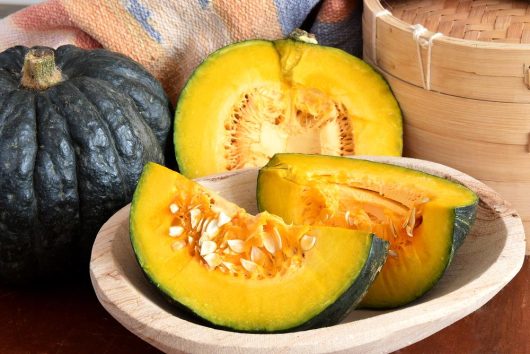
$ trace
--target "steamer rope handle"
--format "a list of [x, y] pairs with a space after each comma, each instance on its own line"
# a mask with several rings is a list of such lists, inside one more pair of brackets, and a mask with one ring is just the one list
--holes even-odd
[[[427, 39], [422, 37], [422, 35], [429, 31], [419, 23], [411, 26], [413, 33], [413, 38], [416, 43], [418, 60], [420, 69], [423, 88], [429, 91], [431, 90], [431, 75], [432, 49], [435, 39], [444, 35], [440, 32], [435, 33]], [[390, 11], [385, 9], [373, 13], [372, 20], [372, 57], [374, 65], [378, 65], [377, 58], [377, 19], [380, 17], [392, 15]], [[427, 47], [427, 61], [426, 65], [427, 69], [425, 73], [425, 71], [421, 54], [421, 48]]]
[[[421, 75], [422, 82], [424, 89], [431, 91], [431, 77], [432, 49], [435, 39], [440, 37], [444, 35], [440, 32], [435, 33], [427, 39], [422, 37], [422, 35], [429, 31], [420, 24], [416, 24], [411, 26], [413, 33], [413, 38], [416, 43], [417, 53]], [[423, 48], [427, 47], [427, 61], [426, 66], [427, 68], [425, 73], [421, 52], [422, 46]]]

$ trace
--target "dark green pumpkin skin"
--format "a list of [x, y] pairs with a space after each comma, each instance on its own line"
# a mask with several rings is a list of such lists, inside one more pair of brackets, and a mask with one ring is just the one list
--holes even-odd
[[62, 72], [63, 82], [44, 90], [30, 90], [20, 86], [21, 72], [25, 55], [29, 49], [25, 47], [13, 47], [0, 54], [0, 281], [24, 282], [57, 277], [88, 266], [89, 255], [95, 235], [104, 222], [117, 210], [130, 201], [144, 164], [149, 161], [164, 162], [163, 155], [171, 125], [170, 105], [160, 83], [138, 64], [119, 54], [100, 49], [88, 51], [72, 46], [63, 46], [55, 50], [56, 65]]

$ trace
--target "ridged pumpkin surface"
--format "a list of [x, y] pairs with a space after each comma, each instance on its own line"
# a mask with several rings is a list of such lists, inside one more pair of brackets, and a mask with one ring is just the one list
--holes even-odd
[[86, 51], [72, 46], [63, 46], [54, 51], [49, 48], [38, 48], [40, 52], [53, 53], [61, 81], [45, 89], [26, 88], [21, 84], [25, 57], [29, 50], [25, 47], [14, 47], [0, 54], [0, 280], [21, 281], [47, 276], [58, 277], [82, 264], [86, 266], [93, 239], [102, 224], [119, 208], [129, 202], [143, 167], [147, 161], [163, 162], [163, 152], [170, 127], [170, 115], [169, 104], [159, 83], [139, 65], [124, 56], [103, 50]]

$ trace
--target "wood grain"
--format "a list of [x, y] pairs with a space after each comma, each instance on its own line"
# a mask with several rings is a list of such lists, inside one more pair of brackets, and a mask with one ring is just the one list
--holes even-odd
[[[479, 193], [481, 200], [476, 224], [445, 275], [435, 288], [418, 301], [406, 307], [390, 311], [356, 310], [340, 325], [303, 332], [270, 335], [244, 334], [217, 330], [195, 324], [165, 302], [144, 278], [134, 258], [128, 236], [128, 208], [122, 209], [103, 226], [94, 245], [90, 269], [94, 289], [102, 305], [121, 323], [132, 332], [161, 350], [212, 353], [252, 351], [257, 353], [282, 351], [297, 352], [339, 351], [344, 350], [366, 353], [389, 352], [418, 341], [447, 326], [477, 309], [490, 299], [515, 275], [522, 265], [524, 254], [524, 234], [521, 220], [515, 212], [499, 195], [479, 181], [452, 169], [430, 162], [400, 158], [379, 158], [379, 160], [415, 168], [460, 181]], [[247, 170], [200, 181], [251, 211], [255, 210], [255, 190], [256, 170]]]

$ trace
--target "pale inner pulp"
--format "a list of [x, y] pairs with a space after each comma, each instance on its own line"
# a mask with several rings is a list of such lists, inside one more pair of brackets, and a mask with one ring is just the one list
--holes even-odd
[[293, 87], [261, 87], [250, 90], [243, 94], [233, 106], [231, 114], [225, 122], [224, 126], [226, 131], [225, 146], [226, 169], [230, 170], [248, 167], [260, 167], [266, 164], [273, 155], [281, 152], [316, 153], [341, 156], [354, 154], [354, 144], [352, 120], [345, 106], [329, 97], [319, 90], [295, 86]]
[[175, 252], [187, 252], [199, 262], [209, 269], [232, 275], [260, 279], [282, 275], [289, 271], [299, 269], [303, 263], [306, 253], [312, 249], [317, 241], [316, 237], [308, 234], [309, 226], [287, 226], [278, 218], [266, 213], [262, 213], [255, 216], [246, 213], [242, 210], [232, 215], [225, 214], [221, 208], [215, 205], [215, 200], [205, 193], [186, 193], [176, 196], [168, 209], [173, 217], [169, 232], [169, 236], [175, 239], [171, 246]]

